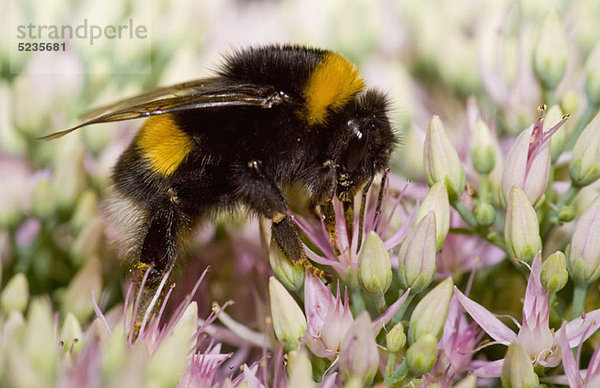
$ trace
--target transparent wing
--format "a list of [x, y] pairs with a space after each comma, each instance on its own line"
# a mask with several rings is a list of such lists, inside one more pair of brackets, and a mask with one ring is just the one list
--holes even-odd
[[82, 127], [92, 124], [126, 120], [187, 110], [233, 107], [238, 106], [254, 106], [260, 108], [267, 109], [286, 101], [290, 98], [285, 93], [270, 86], [235, 83], [216, 77], [197, 80], [155, 89], [136, 96], [94, 109], [81, 116], [82, 123], [68, 129], [38, 138], [40, 140], [52, 140], [61, 137]]

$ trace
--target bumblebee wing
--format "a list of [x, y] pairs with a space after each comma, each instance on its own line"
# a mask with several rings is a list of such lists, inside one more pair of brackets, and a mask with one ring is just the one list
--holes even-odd
[[207, 78], [155, 89], [137, 96], [95, 109], [81, 116], [83, 122], [71, 128], [38, 138], [40, 140], [52, 140], [61, 137], [82, 127], [92, 124], [127, 120], [185, 110], [250, 106], [266, 109], [284, 102], [290, 98], [285, 93], [271, 86], [236, 83], [226, 81], [221, 78]]

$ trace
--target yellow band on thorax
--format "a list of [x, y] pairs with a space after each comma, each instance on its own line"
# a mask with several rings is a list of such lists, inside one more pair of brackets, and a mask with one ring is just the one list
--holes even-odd
[[311, 74], [304, 90], [304, 96], [307, 105], [308, 121], [310, 125], [321, 124], [326, 121], [328, 108], [335, 111], [341, 108], [357, 93], [364, 89], [364, 82], [359, 76], [358, 70], [346, 59], [340, 55], [332, 52], [327, 52], [324, 57], [321, 63], [319, 63]]
[[137, 141], [137, 145], [143, 158], [148, 161], [152, 170], [164, 176], [171, 175], [186, 158], [193, 148], [193, 141], [188, 135], [177, 126], [170, 114], [164, 114], [151, 117], [144, 123], [138, 134]]

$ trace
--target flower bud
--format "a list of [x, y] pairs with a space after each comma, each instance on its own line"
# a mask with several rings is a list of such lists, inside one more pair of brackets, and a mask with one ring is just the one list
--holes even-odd
[[273, 329], [278, 340], [285, 345], [285, 350], [290, 351], [298, 348], [301, 339], [305, 334], [307, 327], [306, 319], [302, 311], [296, 302], [281, 283], [271, 276], [269, 280], [269, 290], [271, 313], [273, 324]]
[[415, 181], [425, 181], [425, 172], [423, 162], [424, 148], [424, 132], [411, 128], [407, 128], [402, 134], [403, 149], [406, 150], [402, 157], [395, 161], [399, 169], [400, 173], [408, 179]]
[[192, 339], [198, 328], [198, 315], [196, 302], [192, 302], [187, 307], [181, 317], [170, 331], [165, 338], [160, 341], [156, 350], [151, 356], [146, 366], [145, 373], [146, 386], [161, 387], [172, 387], [177, 385], [185, 368], [187, 359], [192, 347]]
[[391, 283], [392, 277], [392, 271], [390, 257], [389, 253], [386, 249], [384, 243], [376, 232], [372, 231], [366, 235], [364, 243], [358, 258], [358, 274], [362, 287], [369, 293], [373, 295], [383, 295], [388, 289]]
[[52, 376], [56, 373], [58, 362], [58, 355], [54, 332], [54, 322], [50, 299], [43, 297], [39, 297], [31, 300], [28, 312], [26, 334], [24, 337], [24, 350], [30, 362], [30, 366], [35, 370], [38, 375], [47, 377]]
[[28, 291], [28, 283], [27, 279], [23, 273], [18, 273], [11, 278], [2, 292], [0, 299], [0, 304], [3, 312], [7, 315], [14, 310], [21, 312], [24, 312], [25, 308], [26, 308], [29, 296]]
[[546, 15], [539, 33], [534, 52], [534, 69], [538, 78], [546, 87], [555, 88], [562, 78], [566, 69], [568, 54], [568, 47], [567, 40], [563, 25], [555, 9], [551, 9]]
[[478, 224], [484, 227], [488, 227], [492, 225], [495, 221], [496, 211], [494, 207], [490, 204], [486, 202], [481, 203], [477, 204], [474, 210], [474, 214]]
[[386, 346], [388, 351], [392, 353], [397, 353], [401, 351], [404, 347], [406, 343], [406, 335], [404, 331], [404, 328], [401, 322], [398, 322], [386, 335]]
[[585, 128], [579, 137], [573, 149], [571, 161], [569, 165], [569, 171], [573, 184], [580, 187], [586, 186], [595, 181], [600, 177], [600, 112], [598, 112], [594, 118]]
[[508, 349], [505, 356], [501, 374], [502, 386], [506, 388], [534, 388], [539, 386], [539, 382], [538, 377], [534, 371], [532, 361], [520, 344], [517, 342], [509, 345]]
[[436, 237], [437, 235], [436, 247], [438, 251], [440, 250], [447, 234], [449, 230], [450, 220], [450, 208], [448, 195], [446, 187], [443, 183], [437, 182], [432, 186], [419, 207], [415, 219], [415, 223], [417, 223], [421, 220], [431, 211], [435, 212], [436, 230]]
[[435, 215], [433, 211], [429, 211], [427, 214], [406, 237], [401, 246], [398, 256], [398, 272], [401, 285], [405, 288], [410, 288], [413, 293], [419, 293], [428, 287], [432, 281], [436, 270], [435, 258], [436, 256], [436, 246]]
[[471, 138], [470, 151], [470, 155], [473, 166], [479, 174], [489, 174], [494, 168], [496, 156], [495, 149], [489, 127], [483, 120], [479, 120], [476, 124]]
[[539, 226], [536, 214], [534, 209], [522, 190], [518, 187], [514, 186], [510, 191], [509, 195], [507, 212], [505, 224], [505, 237], [507, 252], [510, 256], [518, 258], [530, 264], [537, 252], [541, 250], [542, 243], [539, 233]]
[[585, 86], [586, 94], [590, 103], [596, 105], [600, 105], [600, 40], [595, 46], [592, 51], [589, 55], [585, 65], [586, 71]]
[[576, 282], [584, 282], [591, 283], [600, 277], [600, 239], [597, 237], [600, 236], [600, 196], [598, 196], [581, 216], [577, 222], [575, 229], [572, 236], [568, 264], [570, 274]]
[[564, 223], [572, 221], [575, 218], [576, 214], [575, 207], [572, 205], [564, 205], [560, 207], [558, 211], [558, 215], [559, 221]]
[[61, 330], [59, 338], [63, 348], [65, 352], [75, 354], [79, 353], [82, 347], [82, 341], [83, 337], [82, 330], [81, 326], [78, 321], [73, 314], [69, 312], [66, 316]]
[[580, 98], [578, 93], [572, 90], [571, 90], [564, 93], [560, 101], [560, 106], [563, 112], [568, 114], [572, 114], [577, 111], [580, 102]]
[[514, 186], [521, 188], [525, 193], [529, 201], [534, 205], [540, 201], [546, 189], [548, 181], [551, 157], [551, 142], [549, 141], [542, 145], [540, 151], [530, 159], [532, 156], [529, 151], [531, 140], [532, 142], [533, 125], [519, 134], [519, 135], [507, 153], [504, 171], [502, 177], [502, 188], [505, 198], [508, 198], [510, 190]]
[[[564, 126], [557, 131], [557, 132], [552, 135], [551, 146], [551, 163], [554, 163], [558, 158], [562, 152], [565, 142], [567, 134], [567, 130]], [[559, 105], [552, 105], [548, 110], [545, 116], [543, 127], [544, 133], [550, 129], [557, 124], [562, 120], [564, 116], [562, 111]]]
[[340, 370], [347, 375], [361, 378], [365, 381], [370, 381], [374, 376], [379, 365], [379, 356], [377, 346], [372, 328], [372, 323], [367, 312], [362, 312], [356, 319], [349, 329], [341, 343], [339, 362]]
[[453, 282], [451, 276], [441, 282], [424, 296], [414, 309], [410, 320], [408, 334], [409, 343], [412, 345], [421, 337], [427, 334], [431, 334], [436, 338], [440, 338], [447, 317], [453, 290]]
[[278, 280], [290, 291], [297, 291], [302, 287], [304, 280], [304, 267], [300, 264], [294, 265], [285, 255], [277, 243], [272, 239], [269, 250], [269, 263]]
[[91, 257], [86, 264], [75, 276], [69, 284], [63, 298], [61, 307], [63, 312], [71, 312], [80, 321], [85, 321], [89, 319], [93, 312], [93, 307], [90, 300], [93, 291], [96, 295], [100, 295], [102, 289], [101, 270], [100, 260], [96, 257]]
[[45, 219], [49, 218], [52, 214], [54, 210], [55, 204], [52, 193], [52, 189], [50, 181], [43, 179], [38, 182], [33, 191], [32, 200], [32, 211], [35, 216], [40, 219]]
[[436, 359], [438, 340], [433, 334], [425, 334], [419, 338], [416, 342], [409, 347], [406, 353], [406, 359], [409, 371], [415, 376], [419, 376], [430, 371], [433, 367]]
[[566, 259], [564, 253], [559, 250], [548, 257], [542, 266], [541, 277], [541, 282], [544, 288], [550, 293], [555, 293], [561, 290], [566, 284], [568, 280], [568, 274], [566, 266]]
[[302, 349], [291, 351], [288, 355], [288, 362], [287, 366], [288, 378], [288, 388], [307, 388], [314, 387], [315, 385], [312, 379], [312, 366], [307, 352], [305, 348], [300, 348]]
[[468, 374], [467, 376], [458, 382], [453, 385], [453, 388], [476, 388], [477, 386], [477, 377], [473, 374]]
[[464, 190], [465, 186], [465, 173], [456, 150], [450, 141], [442, 122], [436, 114], [429, 123], [424, 146], [424, 165], [428, 183], [432, 185], [437, 182], [441, 182], [445, 184], [450, 198], [456, 198], [460, 196]]

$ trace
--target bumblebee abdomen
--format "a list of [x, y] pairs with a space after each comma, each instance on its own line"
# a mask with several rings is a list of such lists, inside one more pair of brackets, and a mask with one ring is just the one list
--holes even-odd
[[165, 114], [150, 117], [144, 124], [138, 133], [136, 140], [136, 145], [139, 151], [140, 157], [145, 160], [152, 171], [163, 176], [170, 176], [187, 158], [194, 146], [194, 142], [186, 132], [182, 130], [176, 122], [171, 114]]

